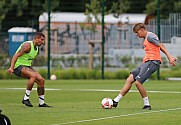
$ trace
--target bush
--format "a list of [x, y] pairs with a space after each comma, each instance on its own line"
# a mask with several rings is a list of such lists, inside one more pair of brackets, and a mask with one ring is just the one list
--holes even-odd
[[[51, 74], [55, 74], [57, 77], [57, 79], [100, 79], [102, 78], [102, 74], [101, 70], [96, 69], [98, 70], [81, 69], [75, 69], [71, 68], [73, 69], [67, 69], [53, 70], [52, 69]], [[105, 71], [104, 74], [104, 78], [107, 79], [127, 79], [130, 73], [129, 74], [129, 70], [119, 70], [114, 72], [110, 71]], [[163, 80], [167, 79], [169, 77], [181, 77], [181, 69], [176, 68], [178, 69], [177, 70], [173, 69], [170, 70], [170, 69], [160, 71], [160, 79]], [[23, 79], [23, 78], [15, 76], [14, 74], [10, 75], [7, 70], [0, 70], [0, 79]], [[46, 79], [47, 79], [47, 70], [45, 69], [38, 69], [37, 71]], [[156, 72], [149, 78], [155, 80], [157, 79], [157, 72]]]
[[46, 79], [48, 78], [47, 72], [48, 73], [46, 69], [39, 69], [38, 71], [42, 76], [43, 77]]
[[84, 78], [88, 79], [92, 79], [96, 78], [96, 70], [86, 70], [88, 71], [84, 70], [84, 72], [86, 75], [87, 76]]
[[104, 74], [105, 78], [106, 79], [115, 79], [116, 77], [115, 72], [107, 72], [109, 71], [105, 72], [105, 76]]
[[9, 74], [8, 71], [9, 70], [0, 70], [0, 79], [22, 79], [22, 78], [17, 76], [13, 74]]
[[3, 72], [5, 71], [1, 70], [0, 73], [0, 79], [6, 79], [6, 73]]
[[116, 75], [115, 78], [118, 79], [126, 79], [129, 75], [130, 74], [128, 70], [120, 70], [116, 72], [115, 75]]

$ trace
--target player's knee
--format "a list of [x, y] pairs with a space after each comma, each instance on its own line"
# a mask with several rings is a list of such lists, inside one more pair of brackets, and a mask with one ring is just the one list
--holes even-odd
[[32, 74], [30, 78], [36, 80], [37, 78], [37, 76], [35, 72], [34, 74]]
[[43, 86], [44, 86], [45, 80], [42, 76], [40, 79], [39, 77], [39, 81], [38, 79], [40, 85]]
[[134, 76], [130, 75], [129, 76], [127, 79], [128, 82], [132, 84], [134, 81], [133, 77]]
[[45, 81], [45, 80], [42, 76], [41, 80], [44, 85]]
[[135, 81], [135, 85], [138, 86], [142, 84], [138, 81]]

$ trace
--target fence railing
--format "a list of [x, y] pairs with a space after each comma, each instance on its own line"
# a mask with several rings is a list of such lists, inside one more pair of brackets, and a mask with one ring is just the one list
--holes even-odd
[[[92, 31], [88, 29], [83, 29], [81, 25], [75, 22], [76, 23], [73, 23], [61, 24], [57, 29], [55, 28], [51, 30], [51, 54], [55, 57], [59, 55], [75, 54], [80, 55], [78, 54], [84, 55], [89, 54], [89, 41], [92, 40], [101, 40], [102, 36], [101, 25], [97, 26], [97, 28], [95, 32]], [[133, 25], [128, 24], [122, 25], [121, 26], [116, 24], [106, 24], [105, 33], [105, 54], [109, 54], [115, 50], [115, 51], [120, 50], [118, 54], [121, 53], [120, 56], [124, 55], [128, 55], [129, 56], [133, 59], [132, 55], [133, 56], [135, 56], [139, 55], [138, 57], [144, 56], [143, 55], [142, 51], [137, 51], [142, 49], [143, 48], [142, 43], [143, 39], [139, 39], [132, 30], [133, 26]], [[160, 40], [164, 43], [171, 43], [171, 39], [174, 37], [181, 37], [181, 13], [177, 13], [179, 14], [170, 14], [168, 19], [161, 19], [160, 24]], [[8, 54], [9, 49], [8, 48], [8, 33], [0, 33], [0, 53], [4, 54]], [[157, 33], [156, 20], [150, 20], [148, 25], [147, 26], [148, 30]], [[45, 43], [45, 46], [41, 47], [40, 50], [39, 55], [47, 57], [47, 43]], [[99, 44], [94, 44], [93, 54], [99, 54], [101, 49]], [[181, 45], [180, 43], [176, 48], [171, 48], [176, 52], [178, 52], [177, 56], [181, 55], [179, 50], [176, 50], [179, 48], [177, 47]], [[43, 31], [45, 34], [47, 38], [47, 32], [46, 30]]]

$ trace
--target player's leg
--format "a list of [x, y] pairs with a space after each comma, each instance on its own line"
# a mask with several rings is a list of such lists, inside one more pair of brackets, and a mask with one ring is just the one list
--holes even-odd
[[133, 75], [131, 74], [130, 74], [125, 83], [125, 84], [120, 93], [122, 96], [125, 96], [132, 86], [132, 84], [134, 81]]
[[156, 61], [149, 61], [145, 63], [141, 66], [141, 68], [140, 73], [139, 73], [135, 79], [136, 79], [136, 80], [135, 84], [140, 93], [140, 94], [143, 99], [144, 105], [143, 109], [147, 109], [151, 110], [151, 108], [148, 97], [146, 90], [143, 85], [143, 84], [152, 74], [153, 73], [159, 68], [159, 63]]
[[134, 81], [133, 75], [131, 74], [130, 74], [126, 81], [124, 86], [120, 92], [120, 93], [113, 101], [113, 107], [117, 107], [118, 103], [122, 97], [126, 95], [132, 86], [132, 85]]
[[132, 85], [135, 80], [135, 76], [136, 77], [138, 73], [139, 75], [140, 70], [140, 66], [138, 67], [130, 73], [130, 74], [126, 81], [124, 86], [117, 97], [113, 100], [113, 107], [117, 107], [118, 103], [121, 98], [127, 94], [132, 86]]
[[22, 103], [26, 105], [27, 106], [32, 107], [34, 106], [30, 103], [29, 98], [30, 94], [32, 89], [37, 76], [37, 75], [36, 71], [29, 67], [23, 66], [21, 69], [21, 76], [28, 79], [27, 87], [25, 93]]
[[37, 91], [39, 98], [39, 107], [51, 107], [45, 103], [44, 100], [45, 89], [44, 85], [45, 81], [43, 77], [37, 72], [37, 74], [36, 81], [35, 81], [37, 84]]
[[140, 93], [140, 94], [142, 98], [147, 97], [147, 93], [145, 87], [138, 81], [136, 81], [135, 84]]
[[148, 97], [145, 87], [138, 81], [136, 81], [135, 84], [137, 88], [138, 89], [140, 94], [143, 99], [144, 103], [144, 105], [143, 109], [146, 109], [151, 110], [151, 108]]

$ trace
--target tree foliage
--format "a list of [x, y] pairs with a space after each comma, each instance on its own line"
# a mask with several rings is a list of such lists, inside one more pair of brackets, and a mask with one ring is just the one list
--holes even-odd
[[[43, 12], [47, 11], [48, 5], [48, 0], [0, 0], [0, 30], [2, 31], [6, 31], [10, 28], [14, 26], [32, 26], [38, 29], [38, 22], [39, 14], [40, 16]], [[137, 1], [133, 0], [105, 0], [105, 12], [112, 13], [114, 13], [116, 17], [121, 13], [143, 13], [152, 14], [156, 15], [157, 5], [157, 0], [141, 0]], [[93, 13], [96, 17], [96, 13], [100, 13], [101, 11], [101, 4], [102, 0], [51, 0], [51, 8], [52, 12], [84, 12], [88, 14], [86, 15], [90, 15], [87, 13]], [[179, 0], [160, 0], [160, 13], [162, 18], [164, 18], [168, 17], [169, 13], [180, 13], [181, 11], [181, 1]], [[96, 19], [98, 20], [97, 16]]]
[[[102, 22], [100, 21], [101, 7], [102, 9], [101, 4], [101, 0], [91, 0], [89, 5], [88, 3], [84, 5], [86, 6], [85, 14], [86, 16], [87, 14], [87, 20], [88, 22], [92, 22], [95, 17], [96, 22], [98, 23]], [[106, 6], [104, 9], [106, 10]]]
[[[47, 11], [48, 5], [48, 4], [47, 0], [2, 0], [4, 1], [0, 1], [0, 14], [1, 12], [0, 21], [0, 30], [5, 31], [6, 31], [10, 28], [16, 26], [33, 27], [37, 29], [38, 29], [38, 19], [39, 17], [43, 12]], [[51, 0], [51, 10], [53, 11], [57, 11], [59, 7], [59, 1], [55, 0]]]
[[118, 16], [122, 13], [126, 12], [129, 8], [130, 6], [130, 2], [128, 1], [122, 0], [118, 0], [118, 2], [113, 2], [110, 11], [109, 9], [109, 13], [113, 13], [116, 18], [118, 18]]
[[[181, 1], [179, 0], [170, 0], [164, 1], [166, 0], [160, 0], [160, 12], [161, 18], [167, 18], [170, 12], [171, 13], [180, 13], [181, 11]], [[150, 1], [147, 5], [146, 3], [146, 8], [144, 12], [148, 14], [151, 14], [156, 15], [157, 9], [157, 0], [150, 0]]]

